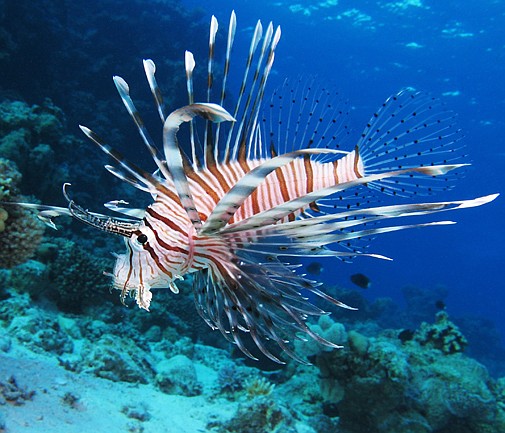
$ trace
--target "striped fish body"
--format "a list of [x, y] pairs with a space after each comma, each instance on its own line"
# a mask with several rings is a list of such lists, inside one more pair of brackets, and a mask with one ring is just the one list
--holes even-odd
[[[189, 51], [184, 55], [189, 104], [167, 115], [156, 79], [154, 61], [145, 59], [144, 68], [163, 128], [163, 146], [161, 151], [150, 136], [131, 98], [128, 84], [121, 77], [114, 77], [114, 82], [124, 104], [157, 168], [153, 175], [130, 162], [87, 127], [80, 126], [85, 135], [112, 159], [113, 165], [104, 166], [113, 175], [153, 197], [153, 203], [145, 209], [130, 209], [122, 199], [105, 203], [107, 208], [122, 215], [118, 218], [85, 210], [68, 197], [68, 183], [62, 188], [69, 207], [22, 204], [40, 211], [39, 217], [54, 229], [53, 217], [65, 214], [101, 230], [124, 236], [126, 251], [118, 256], [111, 278], [123, 301], [129, 293], [134, 296], [140, 308], [149, 309], [152, 297], [151, 288], [168, 288], [178, 294], [176, 281], [190, 273], [197, 311], [210, 327], [219, 331], [246, 355], [254, 359], [259, 351], [275, 362], [283, 363], [282, 353], [305, 363], [293, 350], [292, 341], [304, 335], [330, 347], [340, 347], [313, 332], [306, 322], [309, 317], [327, 313], [307, 300], [309, 292], [337, 306], [353, 309], [320, 290], [317, 282], [308, 279], [289, 263], [289, 257], [323, 256], [344, 259], [360, 256], [387, 257], [366, 252], [361, 240], [384, 233], [416, 227], [453, 224], [447, 220], [412, 224], [396, 223], [400, 219], [483, 205], [495, 199], [497, 194], [467, 200], [402, 203], [375, 207], [370, 199], [376, 192], [402, 197], [414, 197], [446, 190], [464, 165], [461, 130], [456, 126], [455, 115], [434, 98], [412, 90], [404, 90], [388, 98], [374, 114], [349, 152], [340, 149], [343, 110], [327, 90], [311, 85], [284, 86], [273, 94], [268, 108], [263, 112], [262, 104], [281, 32], [270, 23], [265, 30], [259, 21], [255, 27], [236, 99], [229, 112], [223, 106], [230, 105], [225, 98], [237, 18], [233, 12], [229, 21], [223, 77], [218, 103], [212, 102], [215, 42], [218, 25], [216, 18], [211, 19], [207, 71], [208, 85], [206, 102], [194, 103], [193, 85], [194, 57]], [[179, 146], [182, 124], [188, 125], [187, 153]]]
[[[311, 192], [363, 177], [363, 165], [356, 151], [352, 151], [348, 155], [330, 162], [325, 163], [305, 158], [299, 158], [277, 169], [265, 177], [261, 178], [261, 182], [255, 191], [249, 195], [227, 223], [234, 223], [246, 219], [265, 210], [273, 208], [294, 198], [302, 197]], [[215, 208], [217, 204], [241, 178], [255, 168], [265, 163], [267, 159], [252, 159], [220, 165], [218, 170], [205, 169], [194, 173], [189, 179], [190, 187], [194, 194], [197, 207], [202, 214], [202, 220], [206, 220]], [[296, 211], [297, 216], [304, 210], [302, 208]]]
[[[126, 240], [127, 253], [118, 257], [114, 272], [114, 286], [123, 291], [123, 298], [133, 289], [136, 293], [137, 301], [142, 308], [148, 309], [151, 298], [148, 288], [163, 288], [169, 286], [177, 292], [176, 286], [172, 283], [176, 277], [209, 268], [216, 274], [222, 271], [220, 265], [233, 263], [234, 256], [230, 243], [225, 242], [218, 236], [207, 236], [198, 234], [176, 195], [168, 195], [163, 191], [174, 191], [174, 186], [172, 182], [165, 180], [163, 190], [157, 195], [157, 199], [147, 209], [135, 239], [144, 234], [148, 240], [142, 244], [137, 241]], [[228, 222], [232, 224], [248, 218], [296, 198], [303, 197], [314, 191], [333, 186], [342, 182], [350, 182], [363, 176], [363, 165], [356, 150], [333, 162], [323, 163], [305, 158], [295, 160], [266, 176], [253, 194], [249, 195]], [[266, 159], [236, 161], [221, 165], [218, 170], [205, 168], [201, 170], [188, 172], [190, 189], [195, 197], [195, 204], [202, 222], [206, 221], [218, 203], [245, 174], [265, 163]], [[292, 221], [308, 207], [303, 207], [280, 219], [280, 223]], [[252, 239], [235, 239], [234, 243], [250, 243]], [[234, 270], [228, 268], [224, 274], [234, 274]], [[144, 288], [137, 292], [138, 287]]]

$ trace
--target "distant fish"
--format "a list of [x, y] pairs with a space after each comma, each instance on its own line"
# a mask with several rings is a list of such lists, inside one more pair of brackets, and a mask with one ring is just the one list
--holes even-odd
[[445, 310], [446, 306], [446, 304], [441, 300], [437, 300], [435, 303], [435, 308], [436, 306], [437, 310]]
[[309, 274], [316, 275], [320, 275], [324, 270], [324, 268], [320, 262], [314, 261], [316, 262], [311, 262], [310, 264], [306, 266], [306, 270]]
[[[364, 252], [356, 243], [362, 238], [409, 228], [453, 224], [451, 220], [405, 223], [406, 218], [483, 205], [495, 199], [496, 195], [457, 201], [403, 203], [374, 207], [367, 199], [375, 190], [398, 198], [428, 195], [448, 188], [447, 180], [464, 165], [460, 131], [453, 114], [435, 99], [423, 93], [408, 89], [390, 96], [372, 115], [364, 130], [346, 152], [338, 147], [345, 132], [339, 116], [344, 113], [326, 88], [302, 84], [291, 90], [283, 86], [262, 106], [281, 31], [272, 24], [255, 26], [248, 52], [234, 62], [230, 60], [237, 22], [232, 12], [226, 37], [215, 37], [219, 27], [215, 17], [211, 18], [208, 60], [197, 70], [192, 52], [184, 53], [188, 105], [168, 111], [155, 78], [156, 67], [152, 60], [144, 60], [145, 72], [162, 126], [162, 146], [155, 143], [133, 101], [126, 81], [117, 75], [113, 80], [122, 100], [158, 170], [152, 173], [134, 165], [87, 127], [80, 126], [85, 135], [111, 158], [113, 165], [104, 165], [107, 171], [152, 198], [146, 209], [128, 208], [122, 199], [106, 203], [107, 208], [122, 215], [118, 218], [89, 211], [70, 198], [67, 183], [63, 189], [67, 207], [27, 204], [23, 206], [40, 210], [43, 221], [54, 229], [54, 216], [68, 215], [98, 230], [123, 237], [125, 248], [110, 275], [113, 287], [120, 291], [122, 302], [131, 294], [140, 308], [149, 310], [154, 288], [167, 288], [178, 294], [177, 281], [191, 273], [196, 309], [205, 322], [255, 360], [243, 338], [249, 339], [271, 360], [282, 363], [274, 348], [304, 363], [291, 344], [300, 333], [330, 347], [340, 347], [316, 334], [306, 323], [307, 317], [327, 314], [301, 294], [302, 288], [338, 306], [351, 308], [320, 290], [319, 284], [295, 272], [288, 257], [387, 257]], [[193, 90], [193, 75], [205, 69], [207, 88]], [[223, 67], [218, 71], [215, 54], [220, 42], [225, 42]], [[357, 273], [351, 280], [360, 287], [370, 287], [369, 278]], [[241, 84], [234, 101], [228, 97], [230, 84], [238, 80]], [[179, 128], [188, 122], [188, 129]]]
[[352, 274], [350, 278], [351, 282], [360, 287], [364, 289], [368, 289], [371, 285], [371, 280], [365, 275], [361, 273], [356, 273], [358, 274]]

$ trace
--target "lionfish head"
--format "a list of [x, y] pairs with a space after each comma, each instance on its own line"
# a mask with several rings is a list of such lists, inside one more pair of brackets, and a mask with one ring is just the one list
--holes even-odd
[[124, 254], [114, 254], [116, 261], [112, 274], [105, 271], [105, 275], [112, 277], [112, 287], [121, 291], [121, 300], [124, 302], [127, 295], [133, 295], [136, 299], [137, 304], [148, 311], [152, 296], [150, 290], [152, 288], [170, 287], [173, 291], [177, 291], [172, 279], [173, 273], [157, 260], [155, 251], [157, 244], [155, 233], [151, 228], [138, 219], [139, 210], [126, 210], [117, 204], [121, 202], [112, 202], [106, 203], [106, 207], [122, 213], [133, 218], [114, 218], [102, 214], [91, 212], [76, 204], [74, 200], [70, 198], [67, 192], [68, 184], [64, 184], [63, 193], [68, 203], [68, 209], [51, 207], [54, 212], [55, 208], [60, 214], [65, 213], [86, 224], [105, 232], [122, 236], [127, 250]]
[[177, 292], [177, 288], [173, 282], [172, 274], [166, 268], [164, 272], [160, 272], [160, 266], [163, 267], [154, 257], [152, 245], [156, 245], [156, 240], [153, 231], [148, 227], [141, 225], [136, 228], [130, 237], [124, 237], [126, 249], [125, 254], [115, 254], [116, 262], [112, 274], [106, 274], [112, 277], [113, 281], [113, 288], [121, 291], [121, 299], [123, 303], [127, 295], [131, 295], [135, 297], [137, 304], [142, 308], [148, 310], [152, 296], [150, 290], [152, 288], [163, 288], [170, 287], [172, 291]]

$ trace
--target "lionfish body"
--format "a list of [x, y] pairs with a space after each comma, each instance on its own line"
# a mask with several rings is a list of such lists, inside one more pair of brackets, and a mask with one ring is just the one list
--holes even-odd
[[[295, 256], [330, 256], [345, 258], [363, 255], [385, 258], [379, 255], [364, 253], [359, 241], [382, 233], [415, 227], [453, 223], [449, 221], [394, 225], [395, 219], [482, 205], [494, 199], [495, 195], [460, 201], [372, 206], [369, 199], [371, 189], [394, 195], [411, 197], [446, 189], [450, 176], [464, 165], [455, 162], [461, 155], [461, 133], [455, 123], [454, 114], [444, 109], [439, 102], [421, 93], [405, 90], [389, 98], [372, 117], [351, 152], [338, 150], [337, 140], [342, 133], [341, 106], [335, 104], [329, 91], [301, 85], [292, 89], [285, 87], [273, 94], [267, 114], [261, 115], [266, 83], [271, 70], [281, 32], [270, 24], [264, 33], [260, 22], [256, 26], [242, 74], [242, 83], [231, 113], [225, 110], [228, 77], [232, 66], [231, 55], [237, 20], [232, 12], [229, 26], [222, 84], [218, 103], [211, 102], [217, 20], [212, 16], [209, 47], [207, 103], [195, 103], [193, 92], [194, 58], [186, 51], [185, 61], [189, 104], [167, 115], [155, 76], [155, 66], [151, 60], [144, 60], [145, 71], [163, 126], [163, 153], [153, 142], [129, 94], [129, 87], [121, 77], [113, 77], [118, 91], [157, 167], [153, 175], [129, 162], [88, 128], [81, 127], [85, 134], [113, 159], [116, 165], [105, 165], [108, 171], [137, 188], [152, 195], [154, 202], [144, 210], [126, 208], [121, 200], [107, 203], [106, 207], [124, 215], [117, 219], [84, 210], [65, 194], [69, 208], [30, 205], [41, 210], [40, 217], [53, 227], [52, 217], [59, 214], [70, 215], [97, 228], [124, 236], [127, 251], [119, 256], [112, 274], [114, 287], [121, 290], [122, 298], [133, 293], [140, 308], [149, 309], [153, 288], [169, 288], [177, 294], [176, 280], [193, 273], [193, 287], [196, 307], [203, 319], [249, 356], [255, 358], [242, 339], [248, 334], [262, 353], [274, 361], [282, 362], [273, 350], [276, 345], [293, 358], [303, 361], [292, 350], [293, 339], [309, 336], [326, 345], [339, 347], [314, 333], [306, 323], [307, 317], [327, 314], [303, 296], [303, 291], [311, 292], [338, 306], [350, 308], [318, 289], [319, 284], [298, 273], [288, 258]], [[184, 123], [187, 129], [187, 154], [182, 150], [177, 133]]]

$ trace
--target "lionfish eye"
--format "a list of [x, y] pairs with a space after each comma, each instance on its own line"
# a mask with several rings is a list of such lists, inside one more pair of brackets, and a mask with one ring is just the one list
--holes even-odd
[[138, 236], [137, 241], [137, 242], [141, 244], [145, 244], [148, 240], [148, 238], [146, 234], [142, 234]]

